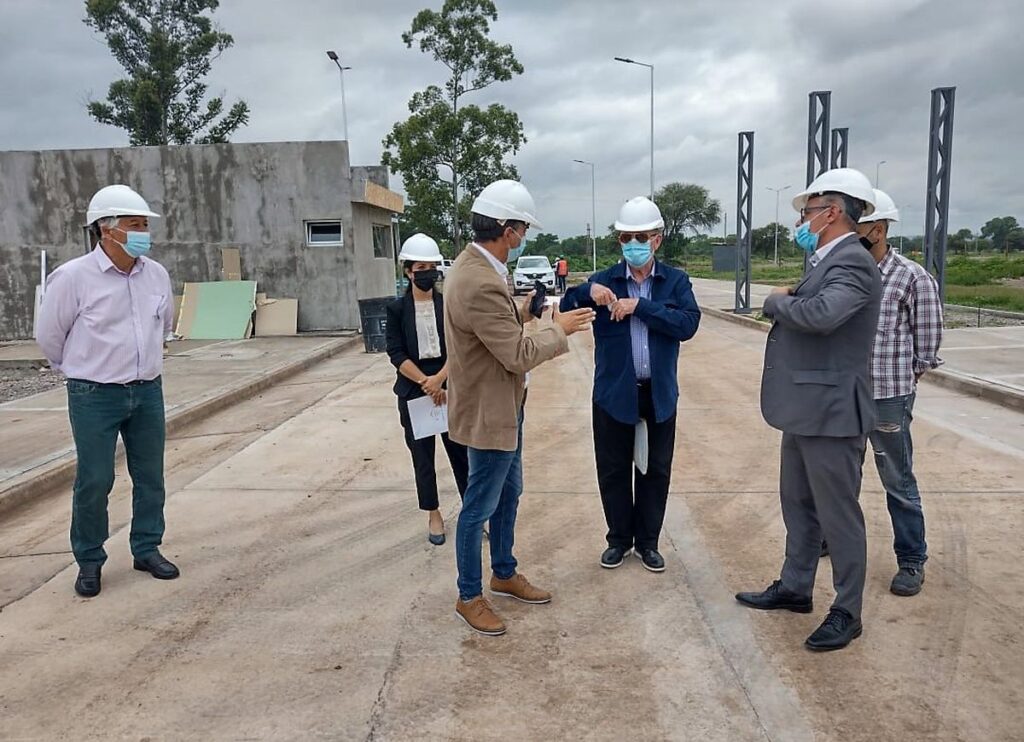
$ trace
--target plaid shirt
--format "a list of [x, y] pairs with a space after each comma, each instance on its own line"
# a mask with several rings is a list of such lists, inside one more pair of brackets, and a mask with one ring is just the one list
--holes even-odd
[[936, 282], [922, 266], [900, 255], [890, 248], [878, 267], [882, 275], [882, 297], [877, 330], [872, 352], [871, 365], [874, 399], [882, 399], [909, 395], [915, 391], [917, 377], [943, 363], [937, 354], [941, 343], [943, 323], [943, 312]]

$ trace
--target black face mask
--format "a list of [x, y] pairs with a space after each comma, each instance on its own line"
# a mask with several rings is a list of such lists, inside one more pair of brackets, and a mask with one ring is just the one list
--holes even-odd
[[427, 291], [431, 290], [438, 279], [440, 274], [436, 269], [413, 272], [413, 284], [422, 291]]

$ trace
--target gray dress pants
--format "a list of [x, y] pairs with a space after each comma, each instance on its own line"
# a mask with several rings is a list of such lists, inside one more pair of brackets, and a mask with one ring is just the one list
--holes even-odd
[[782, 512], [787, 531], [785, 561], [780, 575], [784, 587], [801, 595], [812, 595], [823, 537], [829, 545], [836, 596], [833, 606], [844, 609], [859, 620], [861, 613], [866, 570], [866, 534], [863, 514], [859, 501], [866, 436], [846, 437], [810, 437], [784, 433], [781, 449], [780, 488]]

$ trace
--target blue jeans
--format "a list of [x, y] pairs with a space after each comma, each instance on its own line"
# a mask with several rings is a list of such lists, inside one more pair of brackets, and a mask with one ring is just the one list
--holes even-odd
[[925, 539], [925, 523], [919, 490], [913, 470], [913, 445], [910, 430], [915, 394], [876, 400], [878, 419], [875, 429], [869, 435], [879, 476], [886, 491], [888, 508], [894, 530], [894, 546], [899, 567], [921, 567], [927, 559], [927, 547]]
[[456, 552], [459, 596], [465, 602], [482, 594], [481, 544], [483, 523], [490, 521], [490, 547], [492, 572], [500, 579], [508, 579], [516, 573], [517, 562], [513, 555], [514, 533], [519, 499], [522, 492], [522, 416], [519, 418], [518, 448], [514, 452], [468, 448], [469, 477], [457, 526], [456, 539]]
[[116, 477], [114, 463], [116, 442], [119, 433], [124, 443], [128, 468], [133, 484], [133, 509], [130, 538], [131, 553], [137, 558], [144, 558], [155, 552], [161, 543], [165, 528], [163, 511], [165, 498], [164, 476], [165, 418], [161, 379], [124, 385], [69, 379], [67, 385], [69, 414], [77, 455], [70, 539], [76, 562], [103, 564], [107, 557], [103, 546], [109, 535], [108, 498]]

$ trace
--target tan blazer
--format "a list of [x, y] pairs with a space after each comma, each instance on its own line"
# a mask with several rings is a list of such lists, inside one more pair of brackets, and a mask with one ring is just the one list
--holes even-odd
[[522, 319], [504, 278], [475, 246], [470, 245], [462, 252], [446, 275], [444, 289], [444, 320], [449, 366], [448, 391], [449, 437], [454, 441], [477, 449], [515, 451], [518, 446], [518, 420], [525, 396], [525, 373], [568, 350], [567, 337], [559, 325], [546, 326], [524, 337]]

